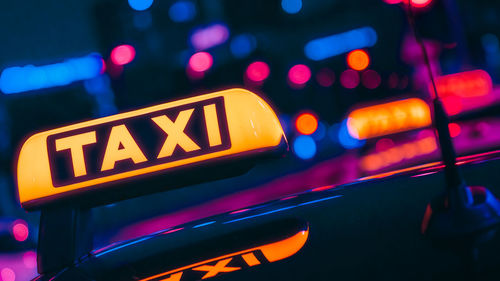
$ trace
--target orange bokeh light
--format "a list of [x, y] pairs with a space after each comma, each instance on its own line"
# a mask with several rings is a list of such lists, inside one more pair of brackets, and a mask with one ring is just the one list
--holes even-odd
[[355, 70], [360, 71], [365, 69], [369, 66], [370, 62], [370, 59], [367, 53], [363, 50], [355, 50], [350, 52], [347, 56], [347, 63], [349, 67]]
[[416, 98], [407, 99], [369, 106], [352, 111], [348, 116], [347, 123], [349, 134], [356, 139], [364, 139], [382, 136], [424, 127], [431, 125], [431, 116], [429, 106], [423, 100]]
[[309, 135], [314, 133], [318, 127], [318, 121], [316, 117], [312, 114], [308, 113], [303, 113], [297, 117], [295, 124], [298, 132], [305, 135]]

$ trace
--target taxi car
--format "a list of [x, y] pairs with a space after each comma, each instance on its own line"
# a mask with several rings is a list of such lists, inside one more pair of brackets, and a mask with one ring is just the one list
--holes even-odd
[[[498, 169], [500, 150], [458, 158], [452, 164], [437, 162], [365, 177], [348, 184], [313, 187], [307, 191], [276, 198], [270, 196], [266, 202], [251, 206], [236, 206], [229, 211], [187, 222], [136, 238], [94, 249], [91, 230], [92, 220], [90, 209], [103, 204], [191, 184], [197, 180], [208, 180], [242, 173], [259, 159], [282, 154], [288, 146], [279, 121], [271, 107], [254, 93], [241, 89], [229, 89], [62, 127], [34, 134], [25, 141], [17, 159], [17, 183], [20, 203], [27, 210], [42, 210], [37, 255], [39, 276], [33, 280], [202, 280], [212, 278], [222, 280], [355, 280], [367, 279], [388, 280], [455, 280], [479, 278], [486, 280], [497, 280], [500, 268], [496, 250], [500, 243], [495, 233], [500, 209], [494, 194], [500, 194]], [[452, 197], [440, 202], [445, 187], [449, 185], [450, 168], [459, 165], [463, 176], [471, 187], [472, 201], [461, 210]], [[218, 206], [210, 203], [193, 208], [196, 212], [209, 213]], [[198, 173], [196, 179], [189, 175], [194, 172]]]

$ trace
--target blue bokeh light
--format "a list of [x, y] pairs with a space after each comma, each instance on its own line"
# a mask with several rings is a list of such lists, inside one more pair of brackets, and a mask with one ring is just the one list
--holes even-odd
[[40, 89], [67, 85], [73, 82], [92, 78], [100, 75], [103, 68], [103, 61], [101, 56], [93, 54], [85, 57], [69, 59], [63, 62], [44, 66], [37, 66], [29, 65], [21, 67], [12, 67], [4, 69], [0, 76], [0, 90], [6, 94], [11, 94]]
[[297, 157], [302, 158], [300, 159], [306, 160], [310, 159], [314, 157], [317, 151], [316, 143], [315, 142], [311, 136], [305, 135], [301, 135], [296, 138], [293, 143], [293, 150]]
[[282, 9], [287, 13], [291, 14], [295, 14], [299, 12], [302, 8], [302, 0], [282, 0], [281, 3]]
[[317, 61], [348, 52], [353, 50], [367, 47], [371, 47], [377, 43], [377, 32], [371, 27], [364, 27], [337, 34], [312, 40], [307, 43], [304, 48], [305, 55], [310, 59]]
[[355, 138], [354, 138], [349, 134], [347, 126], [347, 119], [345, 119], [341, 124], [339, 129], [338, 131], [338, 135], [339, 143], [346, 149], [352, 149], [357, 148], [362, 146], [367, 142], [364, 140], [359, 140]]
[[176, 2], [170, 7], [169, 12], [169, 16], [173, 22], [186, 22], [192, 20], [196, 15], [197, 11], [195, 3], [194, 3], [190, 1], [181, 0]]
[[254, 36], [250, 34], [242, 34], [235, 36], [231, 41], [230, 45], [230, 49], [233, 55], [237, 58], [243, 58], [249, 55], [256, 47], [256, 40]]
[[150, 12], [148, 11], [144, 11], [146, 12], [136, 13], [133, 17], [133, 23], [136, 28], [140, 30], [144, 30], [147, 29], [152, 26], [152, 16]]
[[128, 3], [131, 8], [138, 11], [143, 11], [151, 7], [153, 3], [153, 0], [128, 0]]

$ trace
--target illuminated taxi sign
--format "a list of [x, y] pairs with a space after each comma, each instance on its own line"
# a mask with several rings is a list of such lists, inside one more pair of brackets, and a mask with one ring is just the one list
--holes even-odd
[[177, 281], [200, 280], [218, 276], [230, 272], [236, 271], [266, 263], [278, 261], [290, 257], [298, 252], [305, 244], [308, 238], [309, 229], [298, 232], [292, 236], [279, 241], [259, 246], [245, 250], [221, 256], [172, 270], [167, 271], [147, 278], [142, 279], [139, 281]]
[[355, 138], [360, 139], [364, 139], [376, 137], [410, 130], [425, 127], [431, 125], [431, 116], [429, 106], [423, 100], [416, 98], [407, 99], [370, 106], [354, 110], [348, 115], [347, 124], [349, 134]]
[[211, 160], [232, 156], [246, 152], [260, 153], [278, 147], [284, 138], [283, 132], [277, 117], [268, 104], [251, 92], [241, 89], [232, 89], [163, 104], [58, 128], [33, 135], [23, 145], [18, 157], [17, 176], [19, 197], [22, 206], [31, 208], [55, 201], [68, 196], [75, 192], [79, 195], [89, 191], [108, 188], [109, 184], [121, 180], [157, 173], [166, 173], [173, 169], [188, 168], [190, 164], [200, 165]]
[[[492, 81], [490, 75], [486, 72], [482, 70], [472, 70], [474, 71], [469, 71], [458, 73], [441, 76], [436, 78], [436, 85], [438, 93], [441, 97], [454, 96], [465, 98], [485, 96], [491, 93], [492, 89]], [[429, 91], [433, 92], [432, 84], [429, 84]]]

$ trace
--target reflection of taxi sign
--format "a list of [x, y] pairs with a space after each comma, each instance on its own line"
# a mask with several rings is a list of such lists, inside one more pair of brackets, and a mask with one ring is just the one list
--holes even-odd
[[215, 277], [228, 272], [236, 271], [250, 267], [261, 265], [263, 263], [270, 263], [290, 257], [298, 252], [305, 244], [308, 238], [309, 232], [309, 228], [299, 232], [290, 237], [271, 243], [218, 257], [200, 262], [162, 273], [146, 278], [139, 281], [173, 281], [196, 280], [206, 279], [211, 277]]
[[348, 115], [347, 124], [348, 130], [350, 135], [358, 139], [364, 139], [376, 137], [410, 130], [425, 127], [431, 125], [431, 118], [429, 106], [423, 100], [416, 98], [407, 99], [370, 106], [354, 110]]
[[[275, 114], [268, 104], [251, 92], [241, 89], [231, 89], [176, 101], [58, 128], [33, 135], [24, 143], [19, 154], [17, 169], [17, 176], [19, 196], [22, 206], [32, 208], [74, 195], [80, 195], [91, 191], [106, 190], [110, 183], [129, 178], [156, 173], [168, 174], [170, 169], [178, 173], [183, 168], [188, 171], [193, 164], [200, 166], [211, 162], [216, 159], [226, 159], [236, 155], [259, 154], [270, 151], [282, 146], [284, 138], [283, 131]], [[165, 188], [168, 188], [168, 181], [164, 181]]]

